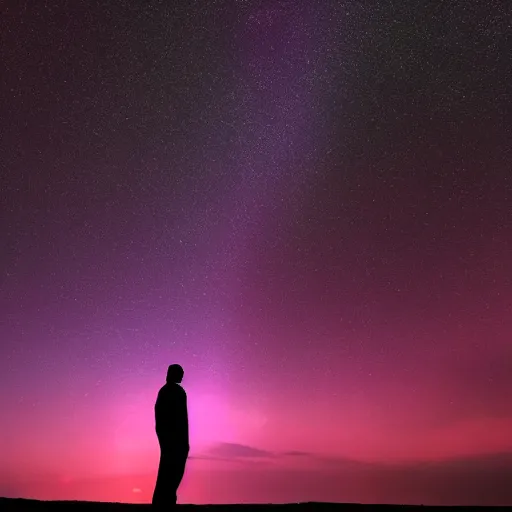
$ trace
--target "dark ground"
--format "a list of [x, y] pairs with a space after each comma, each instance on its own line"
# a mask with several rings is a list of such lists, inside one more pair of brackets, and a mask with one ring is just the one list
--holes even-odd
[[[317, 510], [324, 512], [335, 510], [339, 512], [357, 511], [359, 512], [379, 509], [387, 511], [396, 510], [435, 510], [436, 512], [446, 510], [461, 510], [465, 509], [476, 510], [485, 510], [489, 509], [512, 512], [512, 506], [496, 507], [481, 506], [483, 507], [445, 507], [401, 505], [338, 504], [330, 503], [300, 503], [296, 504], [270, 505], [262, 504], [240, 505], [179, 505], [180, 509], [186, 509], [190, 510], [199, 509], [203, 512], [210, 511], [217, 511], [228, 509], [232, 512], [240, 509], [249, 512], [265, 511], [269, 512], [273, 510], [277, 512], [307, 512]], [[0, 508], [2, 512], [26, 511], [43, 512], [47, 511], [56, 512], [72, 510], [74, 512], [137, 512], [150, 511], [150, 505], [113, 503], [73, 501], [44, 501], [21, 499], [0, 498]]]

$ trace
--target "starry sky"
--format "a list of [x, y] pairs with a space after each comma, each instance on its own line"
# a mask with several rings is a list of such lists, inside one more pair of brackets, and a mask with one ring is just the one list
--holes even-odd
[[500, 1], [385, 1], [273, 0], [25, 2], [7, 0], [1, 7], [0, 147], [2, 179], [0, 306], [0, 496], [145, 502], [151, 499], [159, 456], [152, 408], [170, 362], [183, 364], [190, 411], [191, 453], [179, 500], [189, 503], [281, 502], [306, 500], [443, 504], [512, 504], [509, 476], [512, 471], [512, 134], [506, 41], [512, 18], [512, 7]]

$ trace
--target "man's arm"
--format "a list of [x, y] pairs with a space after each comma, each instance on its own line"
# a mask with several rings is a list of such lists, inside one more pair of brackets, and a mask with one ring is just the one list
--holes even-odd
[[161, 391], [160, 391], [157, 396], [157, 400], [156, 400], [154, 408], [155, 418], [155, 427], [158, 432], [160, 425], [161, 427], [162, 419], [162, 408]]
[[189, 449], [189, 433], [188, 412], [187, 395], [185, 391], [183, 389], [183, 425], [184, 437], [186, 442], [187, 452]]

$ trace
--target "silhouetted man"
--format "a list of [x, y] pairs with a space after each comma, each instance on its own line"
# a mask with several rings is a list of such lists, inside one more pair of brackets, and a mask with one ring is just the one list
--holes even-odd
[[184, 375], [183, 368], [177, 364], [169, 365], [167, 376], [167, 382], [159, 391], [155, 406], [155, 414], [156, 430], [161, 452], [157, 479], [152, 501], [153, 505], [159, 508], [166, 508], [177, 503], [177, 490], [182, 480], [189, 451], [188, 413], [187, 408], [187, 398], [185, 390], [180, 385]]

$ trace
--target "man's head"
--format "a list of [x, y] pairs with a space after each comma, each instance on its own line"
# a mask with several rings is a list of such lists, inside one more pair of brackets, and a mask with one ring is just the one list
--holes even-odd
[[167, 375], [167, 379], [166, 379], [168, 383], [181, 383], [184, 375], [184, 371], [182, 367], [178, 364], [173, 364], [168, 367]]

